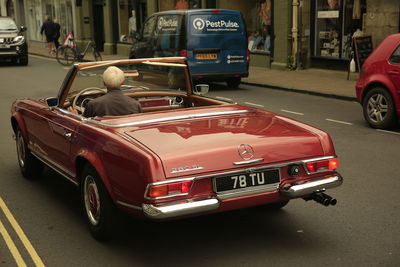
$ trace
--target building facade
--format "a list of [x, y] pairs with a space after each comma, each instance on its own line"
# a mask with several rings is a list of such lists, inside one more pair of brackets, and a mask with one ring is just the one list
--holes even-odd
[[24, 25], [28, 27], [27, 36], [30, 41], [43, 41], [44, 37], [40, 35], [40, 27], [47, 16], [58, 19], [61, 25], [61, 38], [65, 38], [68, 32], [73, 32], [77, 40], [83, 42], [87, 39], [93, 39], [104, 54], [118, 54], [128, 56], [135, 32], [139, 32], [147, 17], [155, 12], [176, 9], [219, 8], [233, 9], [241, 11], [246, 22], [249, 40], [249, 49], [251, 53], [251, 65], [269, 68], [301, 68], [314, 67], [346, 69], [351, 58], [351, 44], [353, 36], [358, 34], [371, 35], [374, 47], [389, 34], [400, 32], [400, 1], [396, 0], [251, 0], [244, 1], [240, 0], [0, 0], [0, 14], [14, 17], [19, 25]]

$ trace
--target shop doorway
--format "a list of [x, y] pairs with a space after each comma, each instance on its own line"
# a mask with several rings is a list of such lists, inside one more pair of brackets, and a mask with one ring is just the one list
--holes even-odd
[[97, 47], [100, 51], [104, 51], [104, 44], [105, 40], [104, 33], [104, 24], [103, 5], [103, 1], [94, 1], [93, 6], [93, 35], [94, 43], [95, 41]]

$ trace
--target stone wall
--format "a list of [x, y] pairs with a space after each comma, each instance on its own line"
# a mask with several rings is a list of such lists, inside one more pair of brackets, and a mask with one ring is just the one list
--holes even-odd
[[364, 25], [363, 30], [366, 35], [371, 35], [373, 39], [373, 44], [375, 48], [386, 36], [391, 34], [399, 32], [399, 24], [400, 0], [387, 0], [383, 1], [379, 0], [367, 0], [367, 12], [364, 16]]

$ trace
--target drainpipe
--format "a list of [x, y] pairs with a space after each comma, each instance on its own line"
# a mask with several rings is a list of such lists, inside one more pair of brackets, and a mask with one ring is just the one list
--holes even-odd
[[291, 48], [292, 48], [291, 55], [290, 68], [292, 69], [296, 69], [297, 67], [298, 57], [298, 53], [299, 31], [298, 27], [299, 15], [299, 8], [300, 4], [299, 0], [293, 0], [292, 3], [292, 23], [291, 36], [292, 34], [291, 43], [292, 41]]

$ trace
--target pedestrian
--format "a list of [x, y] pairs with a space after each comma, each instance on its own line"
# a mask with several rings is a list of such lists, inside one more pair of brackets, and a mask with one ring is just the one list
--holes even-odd
[[54, 41], [55, 49], [57, 50], [60, 45], [59, 41], [60, 35], [60, 29], [61, 27], [59, 23], [58, 24], [58, 20], [56, 17], [53, 22], [54, 24]]
[[49, 50], [49, 54], [52, 54], [54, 51], [54, 24], [50, 16], [47, 16], [47, 18], [45, 22], [42, 25], [41, 29], [40, 34], [45, 34], [48, 48]]

